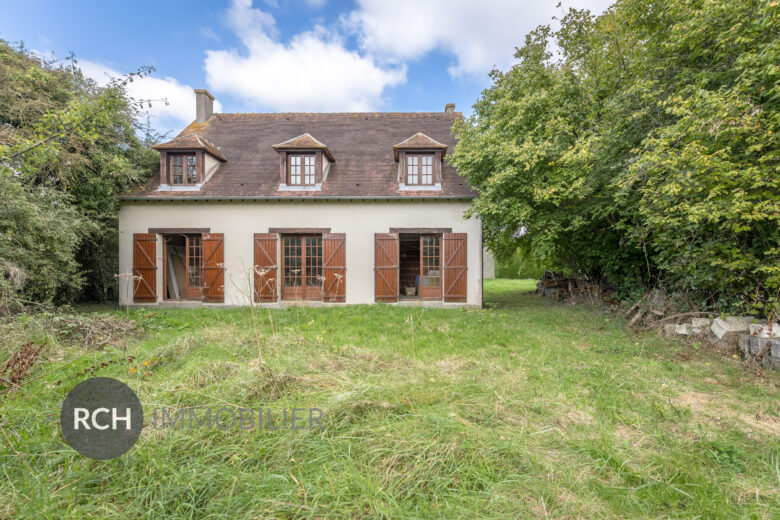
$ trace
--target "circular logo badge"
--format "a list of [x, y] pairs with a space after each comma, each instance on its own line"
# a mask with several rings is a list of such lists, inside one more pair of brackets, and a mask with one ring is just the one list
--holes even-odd
[[139, 438], [143, 425], [143, 411], [141, 403], [136, 394], [125, 384], [115, 379], [104, 377], [94, 377], [80, 383], [69, 392], [62, 405], [60, 415], [61, 428], [66, 442], [80, 454], [93, 459], [103, 460], [118, 457], [130, 449]]

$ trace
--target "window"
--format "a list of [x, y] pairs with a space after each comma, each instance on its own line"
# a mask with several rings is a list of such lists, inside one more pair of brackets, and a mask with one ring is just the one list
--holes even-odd
[[316, 178], [315, 172], [316, 158], [315, 154], [288, 154], [288, 175], [287, 184], [292, 185], [314, 185]]
[[197, 159], [195, 154], [171, 154], [171, 183], [175, 185], [195, 185], [197, 182]]
[[407, 154], [406, 159], [407, 166], [406, 185], [433, 185], [433, 154], [427, 153], [425, 154]]

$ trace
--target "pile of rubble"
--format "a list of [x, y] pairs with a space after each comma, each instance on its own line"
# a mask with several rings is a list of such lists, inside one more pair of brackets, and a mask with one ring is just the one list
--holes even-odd
[[766, 368], [780, 369], [780, 324], [774, 323], [754, 323], [755, 319], [751, 317], [737, 316], [726, 316], [713, 319], [705, 318], [693, 318], [689, 321], [681, 323], [668, 323], [664, 325], [664, 332], [668, 335], [697, 336], [706, 339], [717, 345], [726, 347], [737, 345], [746, 358], [754, 360]]
[[[680, 312], [681, 309], [696, 308], [683, 294], [667, 294], [659, 288], [647, 293], [624, 314], [630, 326], [642, 329], [662, 329], [667, 336], [684, 336], [704, 341], [722, 349], [739, 348], [746, 358], [754, 360], [767, 368], [780, 369], [780, 324], [761, 322], [750, 316], [726, 316], [713, 319], [704, 316], [703, 312]], [[575, 278], [548, 271], [537, 284], [537, 294], [548, 298], [575, 303], [605, 303], [615, 304], [612, 288], [585, 278]]]

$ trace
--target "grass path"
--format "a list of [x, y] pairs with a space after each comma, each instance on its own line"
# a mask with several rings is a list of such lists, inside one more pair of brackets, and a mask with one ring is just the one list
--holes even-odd
[[[622, 319], [584, 307], [563, 306], [521, 292], [533, 288], [533, 281], [486, 281], [484, 310], [413, 309], [383, 305], [275, 310], [219, 309], [131, 311], [149, 333], [128, 343], [127, 351], [113, 345], [87, 355], [58, 372], [42, 378], [0, 405], [0, 518], [493, 518], [777, 518], [780, 505], [780, 378], [776, 373], [758, 376], [740, 361], [648, 334], [639, 336], [625, 329]], [[112, 461], [90, 461], [63, 445], [57, 423], [59, 406], [68, 390], [88, 376], [78, 375], [87, 367], [119, 359], [95, 374], [123, 379], [139, 394], [148, 417], [153, 407], [219, 406], [323, 409], [323, 430], [250, 431], [210, 429], [145, 430], [135, 448]], [[49, 341], [46, 363], [38, 364], [29, 377], [38, 376], [84, 353], [78, 348]], [[13, 346], [38, 333], [28, 324], [22, 337], [18, 325], [6, 324], [0, 332]]]

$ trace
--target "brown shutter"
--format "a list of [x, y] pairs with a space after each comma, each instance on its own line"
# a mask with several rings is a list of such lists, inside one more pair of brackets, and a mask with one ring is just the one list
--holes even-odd
[[224, 235], [221, 233], [207, 233], [202, 235], [203, 278], [202, 282], [203, 296], [203, 301], [211, 303], [224, 303]]
[[196, 183], [203, 183], [205, 178], [205, 153], [202, 151], [196, 151], [196, 168], [197, 172], [196, 177]]
[[323, 167], [323, 152], [318, 150], [315, 154], [315, 184], [319, 184], [322, 183], [323, 175], [322, 169]]
[[442, 151], [440, 150], [435, 152], [434, 157], [433, 164], [434, 176], [433, 180], [434, 184], [442, 184]]
[[277, 298], [277, 277], [278, 273], [277, 264], [277, 253], [278, 233], [254, 233], [254, 302], [276, 302]]
[[133, 299], [134, 303], [156, 302], [157, 298], [156, 291], [156, 274], [157, 270], [156, 261], [156, 257], [157, 235], [153, 233], [139, 233], [133, 235], [133, 273], [134, 279], [130, 281], [134, 286]]
[[167, 163], [168, 165], [167, 156], [167, 152], [163, 151], [160, 151], [160, 184], [170, 184]]
[[323, 233], [323, 301], [334, 302], [345, 302], [346, 269], [345, 233]]
[[379, 302], [393, 302], [398, 301], [399, 267], [399, 239], [398, 234], [391, 233], [389, 234], [375, 234], [375, 299]]
[[465, 302], [467, 298], [467, 250], [466, 241], [467, 235], [464, 233], [443, 233], [443, 271], [444, 301], [455, 302]]

